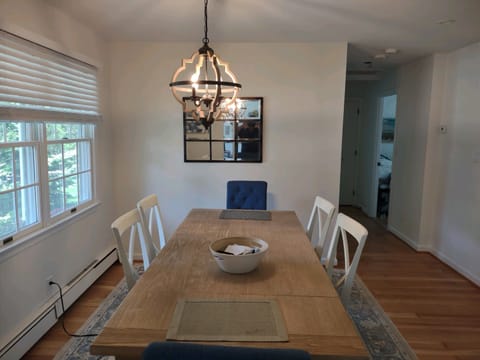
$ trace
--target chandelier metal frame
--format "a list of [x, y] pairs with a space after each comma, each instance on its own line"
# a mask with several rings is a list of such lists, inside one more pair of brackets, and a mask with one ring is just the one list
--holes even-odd
[[[189, 58], [182, 60], [182, 64], [175, 72], [169, 85], [174, 96], [178, 102], [182, 104], [183, 111], [191, 114], [194, 119], [201, 122], [207, 128], [216, 120], [220, 117], [223, 111], [232, 103], [236, 101], [241, 84], [237, 82], [236, 76], [230, 71], [228, 63], [224, 62], [215, 54], [213, 49], [209, 46], [208, 29], [208, 0], [204, 0], [204, 36], [202, 40], [203, 46]], [[194, 71], [189, 80], [179, 78], [189, 65], [194, 66]], [[230, 80], [224, 80], [224, 76], [230, 77]]]

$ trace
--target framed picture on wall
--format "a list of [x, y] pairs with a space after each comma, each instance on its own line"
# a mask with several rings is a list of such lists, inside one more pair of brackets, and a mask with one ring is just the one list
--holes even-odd
[[382, 142], [386, 143], [390, 143], [394, 141], [394, 140], [395, 118], [383, 118], [382, 135]]

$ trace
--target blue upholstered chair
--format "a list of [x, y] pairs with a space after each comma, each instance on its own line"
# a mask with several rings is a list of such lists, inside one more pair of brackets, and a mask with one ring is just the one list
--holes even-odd
[[267, 194], [267, 183], [264, 181], [253, 181], [237, 180], [227, 181], [227, 199], [226, 203], [227, 209], [241, 209], [262, 210], [266, 210]]
[[307, 351], [291, 349], [275, 349], [255, 348], [228, 346], [206, 345], [181, 342], [156, 342], [149, 345], [143, 353], [143, 360], [307, 360], [311, 358]]

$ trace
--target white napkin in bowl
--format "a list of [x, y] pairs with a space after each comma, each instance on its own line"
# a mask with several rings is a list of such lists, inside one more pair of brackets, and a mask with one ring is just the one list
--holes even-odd
[[242, 255], [254, 253], [259, 251], [259, 248], [255, 247], [251, 247], [242, 245], [234, 244], [230, 244], [225, 248], [224, 252], [229, 253], [235, 255]]

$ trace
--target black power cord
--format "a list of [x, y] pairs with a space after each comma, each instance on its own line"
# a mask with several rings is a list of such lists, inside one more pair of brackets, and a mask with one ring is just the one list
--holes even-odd
[[78, 334], [72, 333], [67, 330], [65, 326], [64, 319], [65, 310], [63, 298], [63, 293], [61, 287], [58, 283], [51, 280], [50, 279], [49, 284], [50, 285], [56, 285], [59, 291], [62, 310], [62, 313], [59, 318], [61, 321], [62, 327], [65, 333], [70, 336], [73, 337], [80, 337], [78, 338], [85, 337], [92, 337], [100, 335], [98, 334]]

